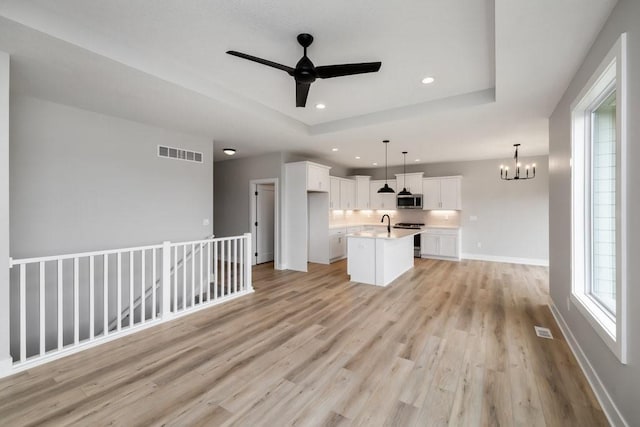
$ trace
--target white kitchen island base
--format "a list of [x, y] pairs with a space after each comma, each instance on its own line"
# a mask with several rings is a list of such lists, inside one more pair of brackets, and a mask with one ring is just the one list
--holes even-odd
[[413, 236], [421, 231], [407, 230], [394, 230], [390, 233], [368, 232], [353, 233], [347, 236], [348, 241], [347, 272], [350, 276], [350, 281], [381, 286], [386, 286], [398, 277], [413, 267], [414, 263], [414, 251]]

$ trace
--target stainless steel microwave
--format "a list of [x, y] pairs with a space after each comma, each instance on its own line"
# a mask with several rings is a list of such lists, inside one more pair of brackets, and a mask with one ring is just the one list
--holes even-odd
[[397, 195], [397, 201], [396, 205], [397, 209], [423, 209], [423, 198], [422, 194], [413, 194], [409, 195]]

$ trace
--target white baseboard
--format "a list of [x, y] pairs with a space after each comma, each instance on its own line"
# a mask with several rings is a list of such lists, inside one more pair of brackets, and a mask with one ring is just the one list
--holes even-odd
[[597, 373], [589, 361], [584, 352], [572, 333], [561, 314], [553, 302], [550, 302], [550, 308], [552, 313], [578, 363], [587, 379], [611, 426], [623, 426], [628, 427], [628, 425], [601, 381]]
[[462, 253], [462, 259], [475, 260], [506, 263], [519, 264], [542, 266], [549, 267], [549, 259], [524, 258], [514, 257], [499, 256], [480, 254], [476, 254]]

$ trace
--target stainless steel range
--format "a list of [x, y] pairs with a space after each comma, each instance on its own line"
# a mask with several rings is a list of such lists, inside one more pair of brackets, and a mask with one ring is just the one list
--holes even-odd
[[[393, 228], [418, 230], [422, 229], [425, 225], [424, 223], [395, 223]], [[421, 234], [415, 234], [414, 237], [414, 257], [420, 257], [421, 247]]]

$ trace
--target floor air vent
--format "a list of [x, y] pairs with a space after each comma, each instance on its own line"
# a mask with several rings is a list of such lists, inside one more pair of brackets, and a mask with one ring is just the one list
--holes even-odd
[[537, 336], [543, 338], [549, 339], [553, 339], [553, 336], [550, 330], [550, 329], [538, 326], [534, 326], [535, 331]]
[[168, 158], [187, 161], [195, 162], [199, 163], [203, 163], [203, 153], [191, 151], [173, 147], [158, 145], [158, 156]]

